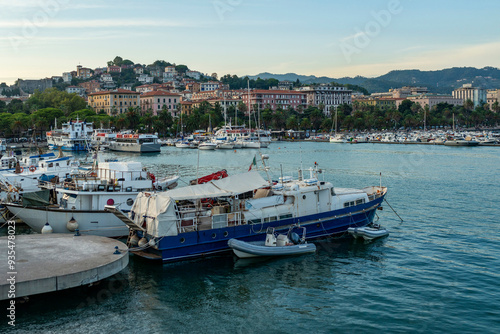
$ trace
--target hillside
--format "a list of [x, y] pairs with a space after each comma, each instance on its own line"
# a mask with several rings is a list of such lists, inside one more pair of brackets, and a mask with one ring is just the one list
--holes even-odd
[[295, 81], [298, 79], [303, 83], [307, 84], [314, 83], [326, 83], [334, 81], [341, 84], [350, 84], [362, 86], [367, 89], [370, 93], [387, 91], [389, 89], [404, 86], [427, 86], [431, 92], [438, 93], [449, 93], [454, 89], [461, 86], [465, 83], [472, 83], [473, 85], [485, 88], [500, 88], [500, 69], [492, 67], [485, 67], [481, 69], [470, 67], [456, 67], [447, 69], [432, 71], [408, 70], [395, 70], [381, 76], [373, 78], [367, 78], [362, 76], [337, 78], [322, 77], [299, 75], [294, 73], [280, 74], [262, 73], [248, 77], [252, 79], [260, 78], [265, 79], [274, 78], [281, 81], [284, 80]]

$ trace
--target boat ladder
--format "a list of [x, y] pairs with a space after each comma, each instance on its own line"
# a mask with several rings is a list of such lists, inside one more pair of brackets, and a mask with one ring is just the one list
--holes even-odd
[[142, 231], [144, 232], [147, 231], [143, 228], [137, 225], [126, 215], [120, 210], [118, 209], [114, 206], [109, 205], [105, 205], [104, 210], [108, 212], [113, 213], [114, 215], [128, 226], [130, 230], [138, 231]]

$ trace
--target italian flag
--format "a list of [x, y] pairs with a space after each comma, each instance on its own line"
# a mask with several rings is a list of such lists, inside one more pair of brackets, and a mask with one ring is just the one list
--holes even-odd
[[250, 166], [249, 167], [248, 171], [251, 171], [252, 167], [252, 166], [256, 166], [256, 157], [254, 156], [253, 160]]

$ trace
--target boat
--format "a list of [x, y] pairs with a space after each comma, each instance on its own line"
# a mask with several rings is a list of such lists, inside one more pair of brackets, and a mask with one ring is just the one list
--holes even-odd
[[444, 145], [447, 146], [478, 146], [479, 144], [480, 143], [474, 140], [467, 140], [463, 138], [455, 138], [453, 139], [452, 139], [444, 141]]
[[60, 149], [64, 151], [89, 151], [91, 148], [91, 142], [93, 131], [92, 123], [87, 123], [83, 121], [79, 121], [77, 117], [77, 121], [71, 121], [62, 124], [62, 128], [57, 130], [57, 122], [54, 130], [49, 131], [46, 133], [47, 139], [48, 148], [54, 150]]
[[349, 227], [346, 231], [350, 234], [355, 238], [362, 238], [366, 240], [370, 240], [387, 236], [389, 235], [389, 231], [387, 229], [383, 228], [378, 224], [370, 224], [370, 225], [362, 227]]
[[330, 136], [329, 141], [331, 143], [346, 143], [347, 141], [344, 135], [340, 134], [337, 133], [337, 128], [338, 124], [337, 117], [337, 109], [335, 109], [335, 124], [334, 122], [335, 127], [335, 131], [333, 136]]
[[158, 142], [158, 136], [153, 134], [129, 134], [117, 133], [114, 141], [109, 141], [109, 149], [113, 151], [127, 152], [138, 153], [156, 153], [161, 152], [161, 146]]
[[268, 175], [268, 169], [265, 165], [266, 155], [261, 155], [262, 165], [268, 179], [264, 179], [255, 168], [247, 172], [231, 175], [225, 178], [171, 190], [162, 193], [142, 192], [137, 196], [128, 217], [114, 206], [107, 206], [106, 210], [114, 213], [132, 229], [128, 242], [131, 252], [149, 259], [157, 259], [166, 262], [182, 260], [217, 254], [230, 251], [228, 244], [229, 239], [237, 239], [247, 242], [262, 240], [268, 227], [274, 227], [278, 233], [284, 233], [293, 225], [299, 224], [307, 229], [307, 241], [345, 233], [349, 227], [361, 227], [372, 223], [377, 209], [383, 201], [387, 191], [386, 187], [372, 186], [361, 189], [336, 188], [329, 182], [318, 180], [317, 176], [320, 172], [317, 164], [309, 170], [309, 178], [303, 177], [303, 171], [299, 170], [298, 178], [284, 177], [276, 185]]
[[112, 141], [116, 140], [116, 135], [118, 134], [114, 132], [110, 129], [105, 128], [101, 128], [99, 129], [95, 129], [93, 133], [91, 138], [91, 142], [93, 147], [97, 147], [101, 150], [109, 149], [109, 147]]
[[217, 146], [217, 144], [211, 142], [205, 141], [206, 142], [202, 142], [198, 145], [198, 149], [201, 150], [215, 150]]
[[144, 191], [153, 191], [153, 181], [154, 175], [144, 170], [140, 162], [100, 162], [98, 167], [85, 174], [72, 175], [65, 180], [63, 184], [55, 188], [57, 201], [54, 205], [38, 207], [12, 203], [5, 203], [5, 205], [12, 214], [18, 217], [39, 234], [47, 221], [55, 233], [73, 233], [77, 227], [81, 233], [110, 237], [126, 236], [129, 230], [122, 221], [104, 210], [104, 205], [117, 205], [125, 212], [129, 211], [138, 193]]
[[274, 227], [268, 227], [266, 234], [266, 239], [262, 241], [247, 242], [236, 239], [229, 239], [228, 244], [238, 258], [247, 258], [263, 256], [283, 256], [300, 255], [308, 253], [314, 253], [316, 250], [316, 246], [312, 243], [306, 243], [305, 228], [302, 226], [303, 234], [302, 238], [292, 230], [297, 226], [291, 226], [287, 234], [276, 234]]
[[[157, 190], [164, 190], [171, 189], [175, 188], [180, 177], [179, 175], [176, 175], [172, 176], [168, 176], [163, 178], [155, 179], [153, 181], [154, 188]], [[154, 179], [154, 175], [150, 174], [149, 177]]]
[[3, 152], [7, 150], [7, 142], [5, 138], [0, 138], [0, 152]]

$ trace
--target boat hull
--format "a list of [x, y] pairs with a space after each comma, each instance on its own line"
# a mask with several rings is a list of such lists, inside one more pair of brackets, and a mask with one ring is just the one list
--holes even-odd
[[125, 152], [140, 153], [156, 153], [161, 152], [161, 144], [150, 144], [146, 145], [142, 144], [138, 144], [118, 145], [114, 143], [110, 144], [109, 149], [113, 151]]
[[66, 226], [68, 221], [73, 218], [77, 221], [79, 231], [84, 234], [95, 235], [107, 237], [120, 237], [128, 235], [129, 231], [127, 226], [113, 214], [103, 211], [67, 210], [56, 208], [47, 208], [23, 207], [19, 205], [10, 204], [6, 204], [6, 206], [11, 213], [20, 219], [36, 232], [40, 233], [46, 222], [48, 222], [52, 228], [54, 233], [75, 233], [72, 231], [68, 230]]
[[377, 209], [381, 204], [385, 196], [383, 195], [369, 202], [353, 207], [346, 208], [294, 218], [285, 219], [266, 223], [235, 225], [231, 225], [221, 228], [182, 233], [175, 236], [166, 236], [159, 239], [155, 248], [147, 249], [165, 262], [178, 261], [212, 255], [230, 251], [228, 240], [234, 238], [248, 242], [257, 241], [264, 239], [268, 227], [274, 227], [277, 233], [286, 233], [291, 225], [299, 225], [307, 228], [307, 235], [306, 240], [315, 240], [345, 233], [349, 227], [361, 227], [372, 223]]
[[349, 234], [350, 234], [355, 238], [362, 238], [365, 240], [372, 240], [378, 238], [384, 237], [389, 235], [389, 232], [385, 229], [366, 227], [360, 227], [362, 228], [355, 227], [351, 227], [347, 230]]

